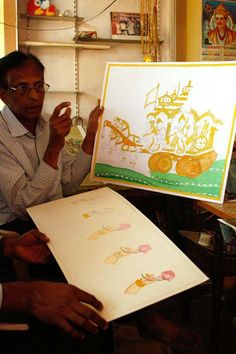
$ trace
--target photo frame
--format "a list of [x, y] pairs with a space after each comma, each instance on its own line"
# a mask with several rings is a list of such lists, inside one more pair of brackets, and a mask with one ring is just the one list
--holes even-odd
[[207, 61], [228, 61], [235, 60], [236, 56], [236, 1], [226, 1], [222, 2], [220, 1], [202, 0], [202, 60]]
[[141, 38], [141, 17], [140, 13], [136, 13], [116, 12], [111, 12], [111, 29], [112, 39], [131, 40], [140, 40]]

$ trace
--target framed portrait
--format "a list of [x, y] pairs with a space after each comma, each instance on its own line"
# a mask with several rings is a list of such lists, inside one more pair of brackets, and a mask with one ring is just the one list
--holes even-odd
[[202, 3], [202, 60], [211, 61], [211, 60], [218, 61], [222, 60], [226, 61], [235, 60], [236, 56], [236, 1], [217, 1], [203, 0]]
[[111, 12], [111, 27], [112, 39], [136, 40], [140, 40], [141, 36], [141, 15], [138, 13], [115, 12], [114, 12]]

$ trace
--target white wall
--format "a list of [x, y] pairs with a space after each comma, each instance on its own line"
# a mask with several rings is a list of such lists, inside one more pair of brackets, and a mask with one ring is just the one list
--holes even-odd
[[[133, 62], [142, 61], [141, 46], [139, 43], [104, 43], [110, 45], [112, 49], [106, 50], [77, 50], [78, 66], [75, 59], [76, 52], [74, 49], [62, 48], [32, 48], [29, 50], [39, 57], [46, 67], [45, 81], [51, 85], [52, 90], [74, 90], [76, 84], [75, 75], [75, 68], [78, 69], [78, 89], [84, 93], [79, 96], [79, 110], [78, 114], [86, 120], [90, 111], [96, 104], [97, 100], [101, 94], [104, 71], [107, 61], [128, 61]], [[32, 28], [39, 29], [39, 31], [30, 31], [30, 40], [73, 42], [74, 29], [69, 27], [73, 26], [73, 22], [45, 21], [31, 20], [30, 24]], [[97, 31], [98, 37], [111, 39], [110, 12], [120, 11], [121, 12], [140, 12], [140, 0], [117, 0], [107, 11], [93, 20], [87, 22], [79, 27], [80, 30], [88, 29]], [[172, 19], [174, 18], [174, 0], [161, 0], [161, 30], [160, 37], [164, 42], [161, 47], [161, 61], [168, 61], [174, 60], [175, 56], [174, 45], [174, 23]], [[82, 17], [86, 20], [95, 16], [108, 6], [112, 0], [78, 0], [78, 16]], [[51, 113], [56, 104], [64, 100], [71, 100], [74, 116], [76, 113], [76, 98], [74, 94], [64, 93], [58, 94], [48, 93], [45, 102], [45, 111]], [[57, 9], [61, 13], [68, 9], [74, 12], [74, 0], [56, 0], [50, 2], [56, 5]], [[18, 5], [19, 13], [26, 13], [26, 1], [22, 0], [18, 0]], [[26, 39], [27, 35], [27, 31], [20, 28], [19, 35], [19, 39]], [[22, 28], [26, 28], [26, 20], [21, 19], [19, 23]], [[40, 31], [40, 28], [48, 30]]]

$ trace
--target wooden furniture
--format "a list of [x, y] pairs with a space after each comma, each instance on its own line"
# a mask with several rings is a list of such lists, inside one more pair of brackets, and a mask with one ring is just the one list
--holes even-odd
[[236, 218], [236, 200], [232, 201], [228, 200], [230, 201], [226, 201], [222, 204], [218, 204], [210, 202], [200, 201], [197, 202], [197, 206], [205, 209], [217, 216], [217, 217], [225, 219], [229, 219]]
[[[202, 201], [198, 201], [194, 203], [194, 209], [196, 213], [196, 219], [199, 226], [199, 231], [180, 230], [179, 232], [181, 240], [181, 248], [185, 253], [209, 278], [211, 282], [212, 294], [212, 334], [211, 353], [216, 354], [221, 352], [222, 317], [223, 293], [224, 276], [236, 276], [236, 256], [228, 254], [224, 251], [224, 243], [217, 218], [222, 218], [227, 219], [232, 218], [236, 218], [236, 201], [227, 201], [223, 204], [219, 204]], [[201, 233], [201, 224], [199, 220], [202, 208], [215, 216], [215, 228], [208, 231], [214, 232], [213, 239], [214, 242], [205, 247], [199, 244], [199, 241]]]

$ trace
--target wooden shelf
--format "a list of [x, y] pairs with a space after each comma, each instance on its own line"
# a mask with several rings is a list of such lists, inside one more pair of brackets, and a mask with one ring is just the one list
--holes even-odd
[[[137, 40], [121, 39], [103, 38], [94, 38], [87, 40], [80, 40], [76, 42], [79, 43], [85, 43], [102, 42], [119, 43], [127, 43], [134, 44], [141, 43], [141, 40]], [[161, 40], [160, 39], [159, 44], [161, 44], [165, 41]]]
[[83, 43], [79, 43], [59, 42], [53, 42], [35, 41], [19, 41], [19, 45], [21, 46], [34, 47], [60, 47], [67, 48], [65, 47], [72, 48], [84, 49], [101, 50], [110, 49], [110, 47], [109, 45], [93, 44]]
[[139, 40], [131, 40], [125, 39], [123, 40], [119, 39], [103, 38], [96, 38], [92, 39], [84, 40], [83, 39], [78, 41], [77, 43], [87, 43], [106, 42], [113, 43], [111, 42], [116, 43], [129, 43], [134, 44], [141, 43], [141, 41]]
[[20, 14], [20, 18], [26, 19], [41, 20], [47, 20], [52, 21], [50, 20], [59, 21], [77, 21], [81, 22], [85, 19], [83, 17], [71, 16], [52, 16], [38, 15], [34, 15]]

